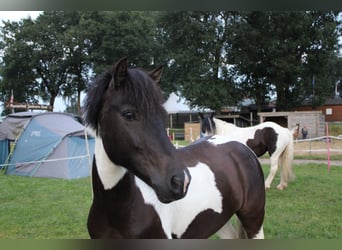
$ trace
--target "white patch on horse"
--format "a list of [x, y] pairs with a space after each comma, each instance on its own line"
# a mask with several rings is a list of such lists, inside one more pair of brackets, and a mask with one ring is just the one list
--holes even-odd
[[226, 136], [228, 137], [230, 141], [237, 141], [242, 143], [246, 145], [246, 142], [250, 139], [254, 139], [255, 133], [255, 131], [252, 131], [252, 134], [250, 128], [252, 127], [247, 127], [243, 128], [241, 127], [237, 127], [233, 124], [215, 118], [213, 119], [216, 125], [216, 135]]
[[264, 239], [265, 238], [264, 235], [263, 227], [262, 225], [259, 231], [253, 238], [254, 239]]
[[113, 188], [123, 177], [127, 171], [126, 169], [118, 165], [115, 165], [109, 158], [104, 148], [103, 143], [101, 138], [97, 136], [95, 139], [95, 159], [99, 176], [105, 190], [108, 190]]
[[241, 142], [239, 141], [234, 139], [228, 136], [225, 136], [215, 135], [211, 137], [208, 139], [208, 143], [209, 142], [214, 145], [216, 146], [222, 144], [228, 143], [229, 142], [236, 141]]
[[135, 177], [137, 187], [139, 188], [143, 196], [145, 203], [153, 206], [160, 218], [163, 229], [168, 238], [172, 238], [172, 233], [180, 237], [184, 234], [187, 228], [200, 212], [210, 209], [218, 213], [221, 213], [223, 208], [222, 201], [222, 196], [217, 187], [214, 174], [206, 164], [202, 163], [198, 163], [196, 166], [188, 168], [189, 171], [192, 178], [188, 188], [187, 195], [182, 199], [166, 204], [160, 202], [157, 197], [153, 189], [137, 177]]

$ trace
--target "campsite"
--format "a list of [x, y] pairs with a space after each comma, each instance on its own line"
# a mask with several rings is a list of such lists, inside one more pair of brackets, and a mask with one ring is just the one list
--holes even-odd
[[[0, 239], [85, 239], [89, 238], [86, 226], [87, 217], [92, 198], [91, 182], [89, 174], [76, 178], [63, 178], [47, 176], [50, 178], [35, 178], [30, 175], [24, 176], [8, 175], [2, 170], [0, 176], [1, 201], [0, 212]], [[342, 239], [342, 225], [339, 220], [342, 209], [340, 203], [342, 179], [342, 165], [333, 165], [327, 170], [326, 153], [316, 152], [317, 149], [326, 146], [326, 142], [301, 142], [295, 142], [295, 159], [306, 160], [319, 160], [318, 162], [302, 163], [294, 162], [294, 169], [296, 178], [283, 192], [274, 188], [279, 180], [279, 173], [276, 177], [271, 189], [267, 190], [266, 214], [264, 228], [266, 239]], [[268, 156], [263, 156], [261, 161], [266, 175], [269, 170]], [[333, 151], [331, 157], [332, 161], [341, 162], [341, 155]], [[31, 119], [36, 115], [21, 113], [10, 117], [24, 117]], [[82, 126], [76, 125], [71, 135], [84, 131]], [[173, 141], [176, 145], [188, 143], [183, 141]], [[335, 126], [334, 133], [340, 133], [340, 128]], [[88, 159], [82, 163], [89, 168]], [[69, 119], [70, 115], [65, 114], [60, 116]], [[307, 153], [307, 148], [312, 148], [313, 152]], [[41, 115], [35, 117], [51, 116], [53, 114]], [[59, 130], [63, 123], [58, 123]], [[29, 134], [33, 133], [28, 127]], [[218, 238], [214, 234], [212, 238]], [[60, 137], [59, 141], [64, 141]]]
[[[30, 136], [35, 139], [38, 135], [42, 136], [53, 128], [58, 130], [63, 136], [53, 140], [61, 142], [66, 139], [76, 137], [77, 141], [84, 140], [77, 146], [83, 150], [80, 154], [70, 155], [56, 154], [53, 161], [49, 161], [49, 156], [64, 150], [58, 150], [58, 144], [51, 139], [46, 141], [54, 146], [46, 150], [47, 145], [41, 146], [45, 153], [41, 156], [34, 151], [28, 155], [40, 157], [27, 160], [31, 163], [25, 167], [24, 160], [20, 159], [19, 176], [6, 174], [3, 167], [0, 176], [1, 200], [0, 215], [0, 239], [88, 239], [89, 237], [86, 225], [87, 218], [92, 198], [91, 184], [85, 138], [89, 136], [90, 153], [93, 154], [93, 139], [90, 135], [86, 136], [84, 128], [79, 122], [75, 123], [74, 117], [68, 114], [23, 112], [9, 115], [13, 129], [13, 124], [21, 124], [17, 139], [12, 139], [19, 147], [21, 142], [30, 143]], [[265, 239], [342, 239], [342, 225], [339, 220], [342, 209], [340, 203], [342, 179], [342, 169], [339, 138], [335, 136], [331, 140], [331, 151], [330, 160], [336, 163], [327, 168], [327, 142], [322, 139], [300, 140], [294, 142], [295, 152], [295, 159], [294, 168], [296, 178], [284, 191], [280, 191], [275, 188], [280, 178], [278, 173], [272, 186], [266, 193], [266, 215], [264, 223]], [[43, 178], [34, 178], [31, 165], [37, 164], [44, 170], [44, 159], [47, 159], [48, 169], [61, 167], [54, 160], [59, 158], [71, 157], [70, 166], [79, 166], [71, 163], [78, 157], [77, 162], [83, 160], [82, 165], [87, 170], [84, 176], [75, 175], [65, 176], [52, 176], [48, 174]], [[265, 175], [267, 175], [269, 168], [268, 156], [262, 156], [261, 161]], [[331, 127], [332, 136], [341, 134], [341, 126], [335, 125]], [[186, 145], [190, 142], [173, 140], [175, 146]], [[29, 150], [38, 148], [30, 145], [21, 155], [27, 157]], [[71, 124], [68, 129], [64, 128], [68, 120]], [[22, 166], [30, 171], [20, 172]], [[32, 118], [40, 118], [36, 123]], [[3, 129], [6, 124], [6, 120], [2, 124]], [[39, 173], [38, 168], [32, 167], [37, 170], [33, 172]], [[52, 123], [54, 115], [57, 120]], [[213, 234], [212, 239], [219, 238]], [[14, 151], [11, 156], [17, 156]], [[234, 216], [232, 220], [234, 225]]]
[[[239, 11], [218, 10], [88, 11], [41, 11], [15, 19], [11, 12], [8, 18], [0, 14], [0, 227], [0, 240], [23, 239], [87, 239], [106, 238], [119, 239], [188, 238], [213, 239], [199, 244], [235, 238], [282, 240], [342, 240], [342, 70], [342, 12], [332, 10], [282, 11], [253, 10]], [[253, 241], [253, 249], [270, 241]], [[61, 109], [57, 103], [64, 102]]]

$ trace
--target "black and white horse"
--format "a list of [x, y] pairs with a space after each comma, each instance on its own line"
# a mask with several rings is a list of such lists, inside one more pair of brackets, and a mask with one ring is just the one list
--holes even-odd
[[225, 136], [231, 140], [235, 140], [244, 143], [252, 149], [258, 157], [263, 155], [268, 152], [270, 159], [270, 171], [268, 176], [265, 181], [265, 187], [270, 188], [279, 166], [281, 167], [281, 178], [280, 183], [277, 187], [280, 191], [287, 187], [289, 181], [293, 179], [294, 177], [292, 166], [294, 152], [293, 137], [294, 132], [273, 122], [265, 122], [255, 126], [241, 128], [234, 125], [234, 124], [223, 121], [214, 117], [213, 113], [209, 115], [204, 115], [200, 112], [201, 128], [201, 136], [213, 135], [215, 134]]
[[[229, 142], [223, 137], [217, 136], [207, 137], [190, 146], [177, 150], [169, 140], [165, 130], [166, 112], [162, 105], [164, 101], [158, 84], [162, 69], [158, 68], [150, 72], [137, 68], [128, 68], [126, 58], [118, 61], [112, 70], [99, 76], [89, 87], [85, 103], [85, 122], [94, 132], [96, 139], [92, 171], [93, 200], [89, 213], [87, 226], [91, 238], [207, 238], [216, 233], [223, 238], [243, 237], [248, 238], [264, 238], [263, 226], [265, 203], [264, 177], [258, 159], [249, 148], [238, 142]], [[241, 228], [240, 234], [233, 230], [229, 220], [235, 213]]]

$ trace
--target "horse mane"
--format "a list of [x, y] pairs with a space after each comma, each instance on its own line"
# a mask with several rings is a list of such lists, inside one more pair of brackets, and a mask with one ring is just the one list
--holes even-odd
[[[166, 122], [166, 111], [163, 107], [164, 99], [158, 84], [149, 76], [148, 72], [140, 68], [130, 68], [127, 72], [127, 76], [124, 82], [121, 83], [119, 88], [129, 104], [133, 105], [140, 114], [142, 119], [147, 116], [156, 114], [163, 115], [163, 121]], [[98, 123], [101, 110], [104, 104], [103, 99], [104, 94], [108, 87], [112, 79], [112, 75], [111, 72], [107, 71], [98, 76], [94, 81], [89, 84], [87, 91], [87, 95], [84, 102], [84, 120], [86, 124], [96, 131], [98, 131]]]

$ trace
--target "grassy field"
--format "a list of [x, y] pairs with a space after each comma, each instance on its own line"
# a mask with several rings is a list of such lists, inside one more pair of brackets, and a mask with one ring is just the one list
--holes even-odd
[[335, 136], [342, 135], [342, 123], [330, 123], [329, 126], [329, 134], [333, 136]]
[[86, 227], [87, 212], [91, 203], [91, 184], [89, 178], [77, 180], [68, 180], [37, 178], [14, 176], [8, 176], [0, 174], [0, 239], [58, 239], [81, 238], [88, 238]]
[[[304, 165], [296, 165], [295, 168], [296, 179], [290, 183], [288, 187], [285, 191], [281, 192], [273, 188], [267, 191], [266, 216], [264, 225], [265, 237], [275, 239], [342, 239], [342, 221], [341, 217], [342, 211], [341, 201], [342, 193], [342, 167], [333, 167], [328, 172], [326, 164], [308, 164]], [[278, 177], [271, 185], [275, 187], [279, 181]], [[269, 167], [264, 167], [264, 172], [268, 173]]]
[[[0, 239], [71, 239], [88, 238], [86, 226], [86, 221], [91, 199], [91, 186], [89, 178], [77, 180], [64, 180], [33, 178], [13, 176], [7, 176], [0, 174]], [[342, 221], [341, 217], [342, 211], [341, 201], [342, 193], [342, 167], [332, 167], [329, 173], [325, 165], [309, 164], [307, 165], [295, 165], [296, 180], [288, 185], [288, 189], [282, 192], [274, 188], [277, 184], [279, 177], [274, 180], [272, 189], [267, 191], [266, 217], [264, 225], [265, 237], [269, 239], [342, 239]], [[268, 172], [269, 166], [264, 166], [265, 176]]]

